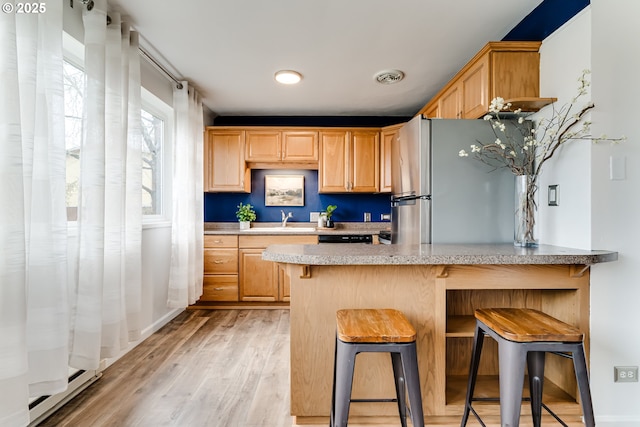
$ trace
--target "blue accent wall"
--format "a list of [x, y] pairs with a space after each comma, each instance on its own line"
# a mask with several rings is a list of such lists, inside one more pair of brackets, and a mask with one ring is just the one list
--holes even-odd
[[579, 12], [590, 4], [590, 0], [545, 0], [537, 7], [504, 37], [502, 41], [542, 41]]
[[[372, 221], [380, 221], [381, 214], [390, 214], [390, 196], [386, 194], [363, 194], [359, 193], [339, 194], [318, 194], [318, 170], [265, 170], [255, 169], [251, 171], [252, 190], [251, 194], [241, 193], [204, 193], [204, 222], [233, 222], [237, 221], [235, 214], [237, 206], [240, 202], [249, 203], [255, 207], [258, 222], [279, 222], [281, 218], [281, 210], [292, 212], [293, 216], [288, 222], [309, 222], [309, 212], [321, 212], [330, 204], [338, 206], [333, 216], [335, 222], [362, 222], [365, 212], [371, 213]], [[304, 206], [265, 206], [265, 175], [304, 175]]]

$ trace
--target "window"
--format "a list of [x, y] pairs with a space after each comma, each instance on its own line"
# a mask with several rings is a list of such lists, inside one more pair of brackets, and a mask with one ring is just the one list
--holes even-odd
[[162, 206], [162, 195], [163, 161], [164, 121], [159, 117], [148, 111], [143, 108], [142, 111], [142, 207], [143, 215], [160, 215], [163, 213]]
[[141, 91], [142, 109], [142, 196], [142, 207], [145, 223], [156, 221], [165, 221], [169, 219], [171, 206], [165, 202], [171, 200], [170, 188], [171, 176], [171, 169], [173, 108], [144, 88]]
[[[165, 207], [165, 201], [171, 200], [170, 186], [171, 158], [171, 145], [173, 109], [150, 92], [141, 87], [142, 103], [141, 117], [142, 183], [141, 193], [142, 203], [142, 213], [146, 222], [153, 221], [167, 221], [171, 209]], [[85, 97], [85, 74], [82, 68], [84, 46], [64, 32], [63, 43], [65, 50], [65, 59], [63, 63], [66, 153], [66, 193], [67, 221], [77, 221], [79, 192], [81, 151], [83, 132], [83, 116]]]
[[77, 215], [79, 186], [80, 168], [80, 151], [82, 142], [84, 98], [85, 92], [84, 82], [85, 78], [83, 70], [68, 61], [63, 61], [64, 94], [65, 126], [66, 156], [66, 195], [67, 217], [68, 221], [77, 221]]

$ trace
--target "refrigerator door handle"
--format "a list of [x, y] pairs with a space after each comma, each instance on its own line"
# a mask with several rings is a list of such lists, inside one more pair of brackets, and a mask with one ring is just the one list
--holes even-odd
[[431, 200], [431, 195], [416, 195], [412, 193], [410, 194], [402, 194], [395, 196], [395, 195], [391, 197], [391, 206], [398, 206], [408, 204], [415, 204], [415, 200]]

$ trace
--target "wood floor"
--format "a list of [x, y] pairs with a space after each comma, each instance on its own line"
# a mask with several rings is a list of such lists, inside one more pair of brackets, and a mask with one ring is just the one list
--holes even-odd
[[289, 411], [289, 310], [187, 310], [103, 372], [103, 377], [45, 421], [39, 426], [124, 426], [204, 426], [289, 427], [293, 424]]
[[[50, 427], [157, 427], [161, 426], [186, 427], [292, 427], [293, 421], [289, 409], [289, 310], [187, 310], [105, 370], [102, 377], [78, 396], [39, 425]], [[460, 425], [460, 416], [446, 417], [428, 417], [426, 427], [450, 427]], [[499, 427], [499, 417], [487, 417], [485, 421], [488, 427]], [[554, 426], [558, 423], [545, 415], [543, 426]], [[401, 424], [395, 422], [376, 424], [376, 427], [395, 427]], [[523, 417], [522, 427], [532, 426], [530, 419]], [[480, 425], [471, 417], [467, 426], [475, 427]], [[580, 422], [569, 422], [569, 426], [579, 426]], [[324, 423], [306, 427], [316, 427], [329, 425]]]

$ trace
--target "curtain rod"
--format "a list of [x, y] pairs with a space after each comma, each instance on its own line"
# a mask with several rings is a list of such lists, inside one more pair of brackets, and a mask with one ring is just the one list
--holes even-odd
[[171, 80], [175, 82], [177, 89], [183, 89], [183, 84], [176, 78], [157, 61], [147, 52], [143, 48], [139, 47], [139, 50], [143, 55], [149, 61], [154, 65], [162, 72]]

